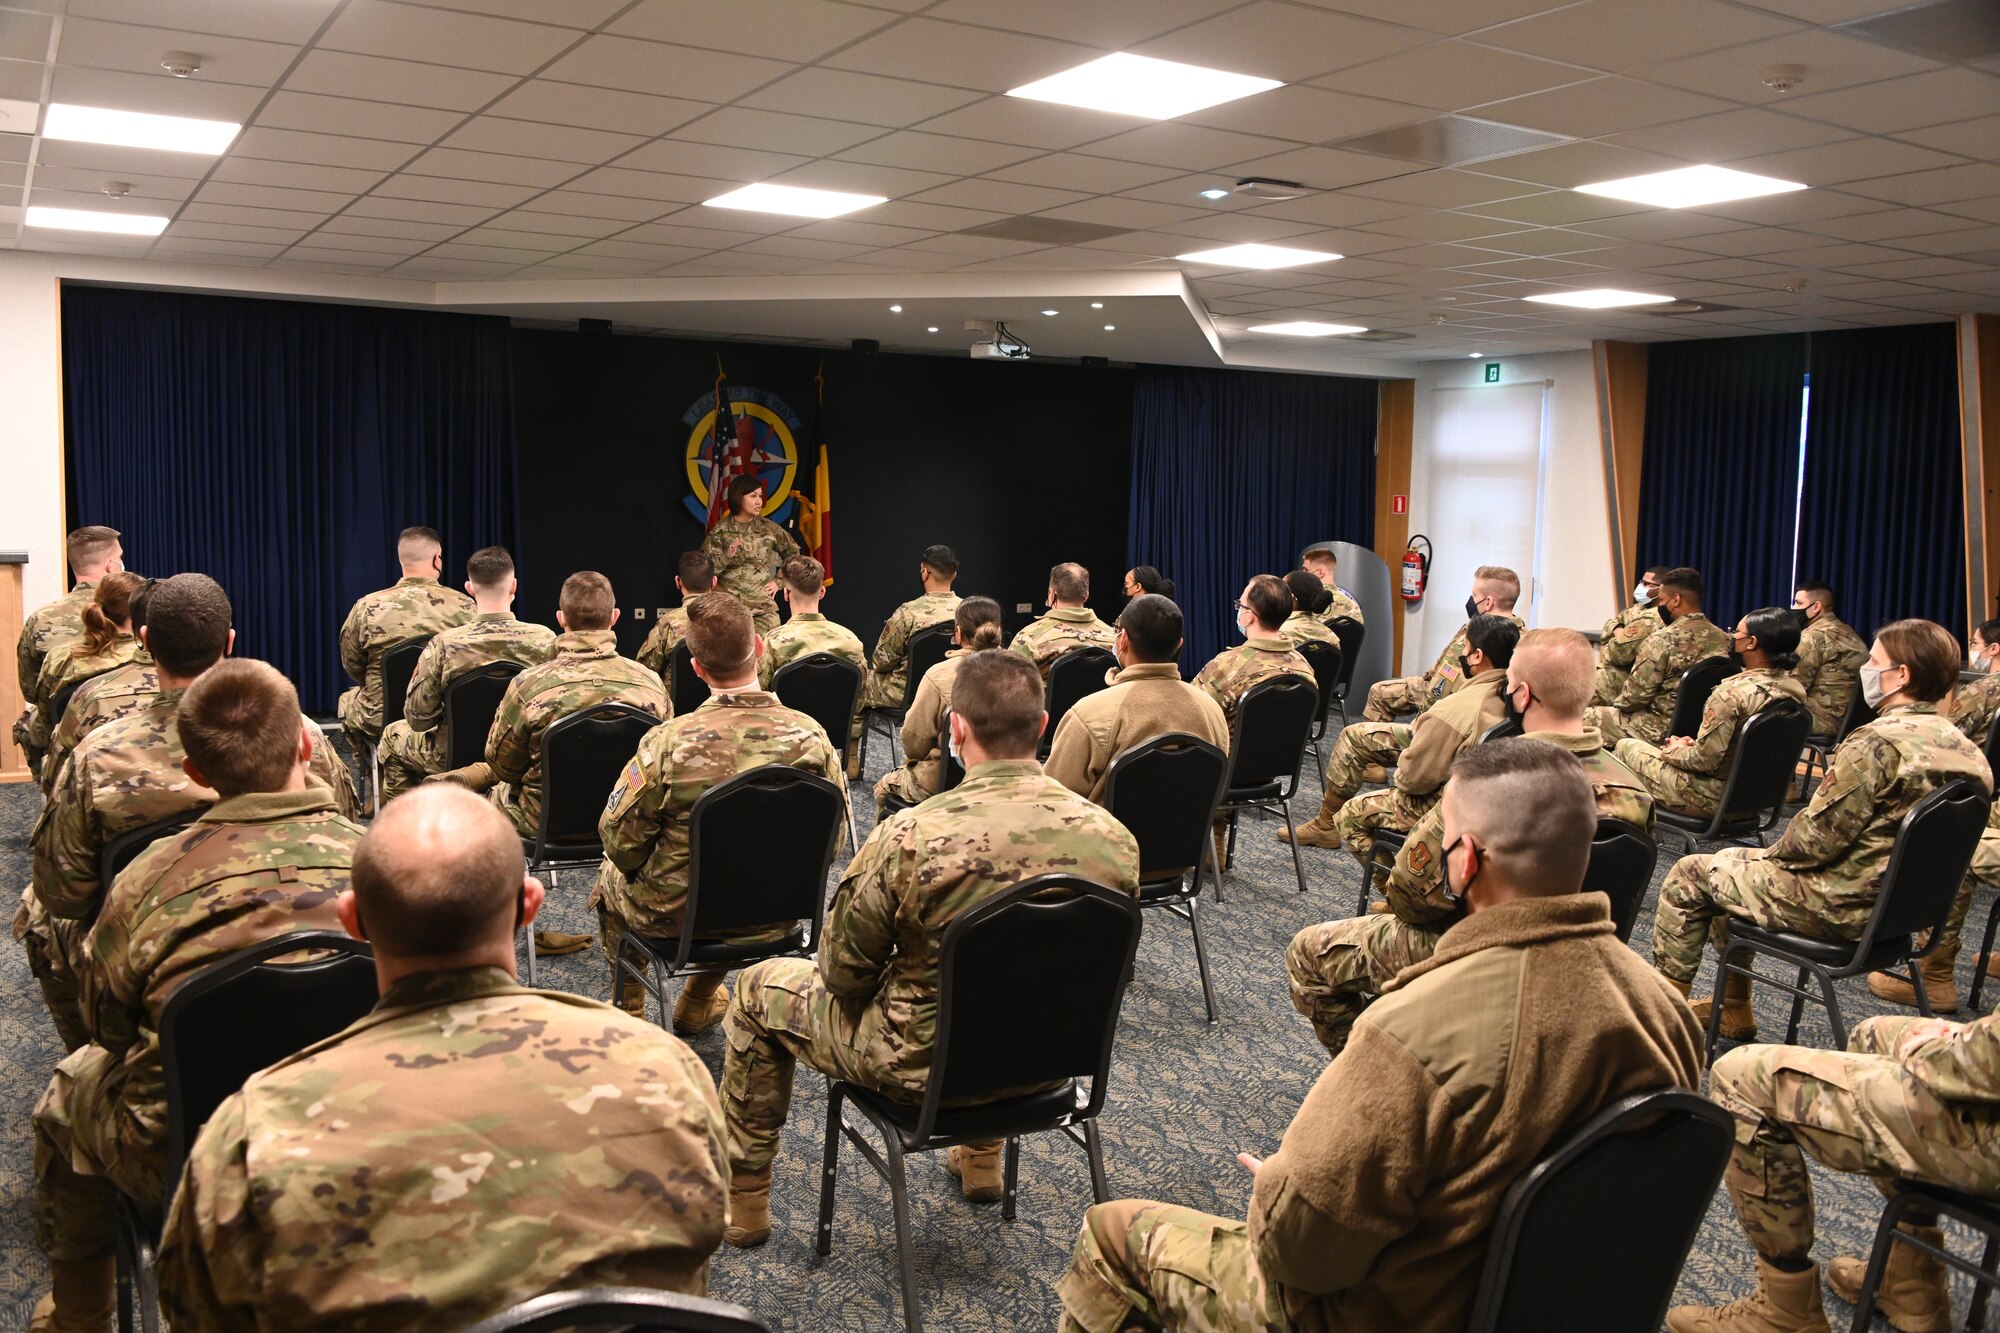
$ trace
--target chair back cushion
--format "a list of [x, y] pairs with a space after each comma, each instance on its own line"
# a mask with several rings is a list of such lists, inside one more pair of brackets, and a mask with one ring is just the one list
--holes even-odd
[[1990, 802], [1973, 784], [1961, 778], [1926, 796], [1905, 816], [1894, 845], [1871, 922], [1869, 939], [1879, 941], [1929, 930], [1943, 922], [1964, 879], [1987, 820]]
[[1796, 699], [1773, 699], [1743, 723], [1736, 740], [1736, 751], [1731, 761], [1718, 808], [1725, 819], [1747, 819], [1782, 805], [1796, 776], [1796, 766], [1812, 724], [1810, 714]]
[[1337, 617], [1328, 623], [1328, 627], [1339, 640], [1343, 659], [1339, 682], [1343, 698], [1352, 682], [1359, 659], [1361, 647], [1366, 637], [1365, 625], [1346, 617]]
[[1188, 734], [1171, 733], [1153, 737], [1116, 755], [1106, 772], [1103, 804], [1139, 843], [1141, 883], [1200, 864], [1216, 807], [1220, 803], [1228, 776], [1228, 758], [1220, 749]]
[[601, 703], [565, 716], [547, 729], [543, 737], [542, 833], [546, 843], [596, 842], [598, 823], [610, 794], [644, 736], [659, 720], [631, 704]]
[[1297, 776], [1319, 706], [1316, 686], [1296, 675], [1285, 674], [1257, 683], [1239, 700], [1232, 726], [1230, 755], [1232, 766], [1229, 782], [1230, 788], [1253, 788]]
[[675, 715], [683, 715], [694, 710], [710, 697], [709, 687], [694, 673], [690, 647], [683, 638], [672, 650], [669, 656], [666, 684]]
[[818, 721], [835, 747], [844, 753], [851, 736], [852, 717], [862, 686], [862, 671], [852, 662], [827, 652], [817, 652], [795, 659], [778, 669], [772, 680], [772, 691], [782, 705], [797, 710]]
[[691, 811], [689, 914], [694, 923], [690, 934], [700, 936], [776, 923], [818, 919], [836, 843], [844, 826], [845, 807], [841, 791], [822, 776], [783, 764], [766, 764], [737, 775], [709, 789], [696, 800]]
[[446, 745], [445, 768], [455, 770], [483, 759], [487, 738], [510, 681], [524, 669], [521, 664], [509, 661], [494, 661], [460, 674], [446, 687], [444, 699], [444, 721]]
[[916, 690], [925, 674], [932, 667], [943, 661], [951, 648], [954, 629], [953, 622], [946, 621], [920, 630], [910, 636], [906, 646], [906, 679], [902, 707], [905, 712], [913, 702]]
[[1644, 829], [1620, 820], [1599, 819], [1581, 892], [1603, 892], [1611, 899], [1611, 913], [1619, 940], [1628, 942], [1657, 861], [1657, 845]]
[[383, 726], [403, 719], [409, 686], [418, 659], [432, 636], [425, 635], [398, 642], [384, 652], [381, 663], [383, 694]]
[[1049, 718], [1042, 738], [1045, 750], [1061, 719], [1079, 700], [1107, 687], [1107, 673], [1117, 669], [1117, 658], [1110, 650], [1097, 647], [1080, 647], [1061, 654], [1050, 666], [1047, 680], [1045, 708]]
[[1719, 655], [1701, 659], [1688, 668], [1677, 687], [1675, 704], [1667, 735], [1693, 737], [1698, 733], [1709, 696], [1722, 681], [1739, 672], [1740, 668], [1727, 656]]

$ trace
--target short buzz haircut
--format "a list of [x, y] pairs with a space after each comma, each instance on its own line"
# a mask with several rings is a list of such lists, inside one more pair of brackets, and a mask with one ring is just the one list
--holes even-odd
[[1019, 653], [996, 649], [971, 653], [961, 659], [953, 683], [951, 711], [964, 718], [974, 738], [990, 756], [1000, 760], [1034, 756], [1044, 713], [1045, 685], [1033, 661]]
[[1957, 641], [1943, 626], [1925, 619], [1910, 618], [1895, 621], [1881, 627], [1876, 635], [1892, 662], [1907, 667], [1910, 680], [1904, 692], [1922, 702], [1937, 702], [1956, 686], [1961, 661]]
[[1651, 576], [1656, 583], [1668, 567], [1658, 564], [1645, 566], [1640, 572], [1640, 576], [1642, 583], [1647, 576]]
[[230, 600], [220, 585], [206, 574], [181, 573], [160, 581], [151, 589], [146, 606], [146, 645], [159, 667], [176, 678], [186, 679], [198, 676], [218, 662], [227, 650], [234, 616]]
[[381, 951], [403, 957], [455, 955], [505, 932], [517, 918], [526, 869], [519, 839], [507, 817], [488, 801], [455, 785], [431, 784], [418, 787], [388, 803], [355, 848], [349, 882], [362, 930]]
[[504, 547], [494, 545], [478, 549], [467, 559], [467, 580], [480, 589], [501, 590], [514, 579], [515, 565], [511, 555]]
[[784, 562], [781, 569], [782, 578], [789, 588], [800, 595], [810, 597], [819, 595], [825, 586], [825, 570], [823, 564], [812, 556], [801, 555], [792, 557]]
[[1815, 578], [1800, 579], [1794, 592], [1804, 594], [1809, 602], [1816, 602], [1822, 605], [1825, 612], [1831, 614], [1837, 611], [1836, 597], [1833, 588], [1825, 581]]
[[940, 577], [947, 579], [954, 579], [958, 571], [958, 559], [952, 547], [940, 544], [933, 544], [925, 548], [920, 556], [920, 563]]
[[119, 544], [121, 532], [108, 526], [90, 525], [73, 530], [66, 536], [66, 551], [67, 561], [72, 572], [94, 568], [102, 563], [111, 550]]
[[1506, 669], [1510, 664], [1520, 637], [1520, 629], [1511, 618], [1499, 614], [1489, 613], [1474, 617], [1468, 624], [1466, 634], [1469, 648], [1483, 652], [1491, 668]]
[[754, 474], [741, 474], [731, 481], [726, 492], [726, 502], [729, 513], [734, 515], [742, 512], [744, 498], [753, 493], [764, 489], [764, 482]]
[[1580, 632], [1571, 628], [1548, 627], [1529, 630], [1521, 635], [1514, 648], [1509, 668], [1514, 680], [1527, 683], [1533, 696], [1556, 717], [1580, 717], [1595, 693], [1596, 654], [1589, 640]]
[[1328, 543], [1320, 543], [1306, 548], [1301, 557], [1301, 565], [1308, 567], [1320, 563], [1337, 567], [1338, 563], [1337, 551]]
[[563, 616], [565, 628], [570, 631], [594, 631], [608, 629], [611, 625], [616, 606], [612, 585], [605, 575], [587, 570], [574, 573], [565, 580], [559, 593], [559, 608]]
[[1283, 580], [1274, 575], [1258, 573], [1249, 580], [1245, 593], [1245, 599], [1260, 627], [1273, 631], [1277, 630], [1293, 611], [1293, 597]]
[[302, 719], [296, 692], [290, 681], [266, 662], [238, 658], [212, 667], [187, 688], [176, 709], [176, 732], [187, 757], [222, 797], [282, 791], [296, 763]]
[[1510, 612], [1519, 600], [1521, 584], [1518, 574], [1510, 568], [1496, 565], [1479, 566], [1474, 573], [1475, 584], [1483, 583], [1494, 585], [1492, 593], [1497, 609]]
[[1167, 597], [1155, 594], [1143, 594], [1132, 599], [1118, 616], [1117, 625], [1126, 635], [1131, 654], [1141, 662], [1154, 664], [1175, 661], [1184, 637], [1184, 617], [1179, 607]]
[[442, 537], [436, 529], [426, 526], [412, 526], [404, 529], [398, 536], [397, 551], [399, 562], [405, 565], [419, 564], [442, 552]]
[[682, 553], [677, 561], [677, 577], [687, 593], [707, 592], [714, 585], [715, 573], [712, 560], [699, 549]]
[[1591, 786], [1580, 761], [1560, 747], [1543, 740], [1515, 736], [1471, 747], [1452, 764], [1447, 792], [1461, 823], [1481, 842], [1517, 887], [1538, 897], [1577, 893], [1584, 881], [1598, 818]]
[[1090, 579], [1088, 571], [1080, 563], [1066, 562], [1052, 567], [1049, 577], [1049, 587], [1057, 599], [1069, 602], [1087, 602], [1090, 594]]
[[753, 658], [755, 651], [755, 633], [753, 616], [735, 596], [719, 590], [702, 594], [688, 602], [686, 638], [691, 656], [710, 677], [730, 678], [741, 672]]
[[1691, 567], [1671, 567], [1658, 577], [1663, 596], [1667, 591], [1676, 591], [1699, 607], [1704, 595], [1704, 584], [1699, 571]]

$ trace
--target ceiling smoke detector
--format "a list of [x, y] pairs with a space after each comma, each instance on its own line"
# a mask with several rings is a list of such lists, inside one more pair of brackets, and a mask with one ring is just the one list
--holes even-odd
[[1767, 87], [1781, 94], [1788, 93], [1800, 85], [1807, 71], [1805, 66], [1797, 64], [1777, 64], [1765, 68], [1761, 74], [1761, 82]]
[[196, 53], [180, 51], [167, 52], [160, 61], [161, 67], [174, 78], [188, 78], [202, 70], [202, 56]]
[[1442, 312], [1431, 312], [1427, 317], [1430, 324], [1435, 325], [1441, 325], [1447, 322], [1447, 315]]
[[130, 182], [115, 180], [106, 180], [100, 187], [101, 193], [113, 198], [123, 198], [130, 194], [132, 187]]
[[1807, 280], [1803, 277], [1793, 277], [1785, 280], [1780, 284], [1783, 290], [1795, 294], [1803, 290], [1807, 285]]
[[1266, 201], [1286, 201], [1299, 198], [1311, 191], [1299, 182], [1249, 176], [1238, 181], [1233, 189], [1235, 193]]

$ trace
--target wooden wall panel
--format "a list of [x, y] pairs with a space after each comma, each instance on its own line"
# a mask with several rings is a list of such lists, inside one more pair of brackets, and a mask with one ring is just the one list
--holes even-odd
[[1592, 346], [1610, 523], [1613, 606], [1625, 606], [1639, 569], [1637, 530], [1640, 476], [1643, 452], [1648, 360], [1646, 345], [1598, 340]]
[[1410, 536], [1409, 512], [1393, 513], [1393, 496], [1410, 494], [1412, 469], [1415, 387], [1414, 380], [1386, 380], [1380, 386], [1377, 440], [1375, 550], [1390, 568], [1393, 633], [1391, 673], [1401, 670], [1406, 608], [1399, 595], [1400, 563]]
[[1967, 578], [1967, 629], [2000, 613], [1995, 596], [2000, 593], [2000, 315], [1959, 315], [1958, 320], [1959, 377], [1963, 460]]

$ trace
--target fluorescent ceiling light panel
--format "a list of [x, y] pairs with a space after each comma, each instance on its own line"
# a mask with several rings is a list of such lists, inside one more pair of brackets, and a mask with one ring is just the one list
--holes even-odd
[[1526, 301], [1585, 309], [1604, 309], [1665, 303], [1674, 300], [1672, 296], [1633, 292], [1614, 289], [1589, 290], [1549, 293], [1526, 297]]
[[163, 232], [169, 221], [167, 217], [81, 210], [30, 205], [26, 213], [26, 225], [30, 227], [144, 236], [157, 236]]
[[1333, 261], [1343, 258], [1340, 254], [1253, 243], [1187, 253], [1176, 256], [1178, 261], [1238, 269], [1279, 269]]
[[55, 103], [49, 106], [43, 126], [43, 138], [166, 151], [218, 156], [228, 148], [241, 128], [238, 123]]
[[1806, 189], [1805, 184], [1708, 165], [1701, 165], [1575, 187], [1578, 192], [1673, 209], [1691, 208]]
[[1118, 52], [1009, 91], [1010, 96], [1156, 120], [1169, 119], [1282, 86], [1282, 82], [1193, 65]]
[[705, 206], [822, 219], [840, 216], [885, 202], [886, 196], [880, 196], [763, 183], [745, 186], [705, 201]]
[[1324, 337], [1367, 332], [1366, 326], [1359, 326], [1309, 321], [1292, 321], [1279, 323], [1251, 326], [1248, 331], [1252, 333], [1271, 334], [1300, 337]]

